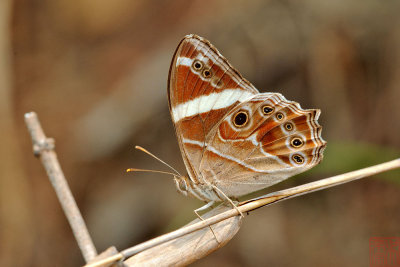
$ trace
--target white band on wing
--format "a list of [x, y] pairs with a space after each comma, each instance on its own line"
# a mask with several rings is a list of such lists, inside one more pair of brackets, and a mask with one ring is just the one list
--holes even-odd
[[247, 100], [255, 94], [241, 89], [226, 89], [222, 91], [217, 93], [212, 93], [208, 95], [203, 95], [191, 100], [180, 104], [172, 108], [172, 116], [175, 123], [184, 118], [211, 111], [212, 110], [222, 109], [230, 106], [238, 101], [243, 102]]
[[178, 57], [177, 61], [177, 65], [184, 66], [192, 67], [191, 66], [193, 62], [193, 59], [186, 57]]

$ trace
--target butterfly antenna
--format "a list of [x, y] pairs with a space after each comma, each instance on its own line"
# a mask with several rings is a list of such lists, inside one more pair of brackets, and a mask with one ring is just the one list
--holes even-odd
[[156, 170], [139, 169], [133, 168], [129, 168], [125, 171], [128, 172], [148, 172], [157, 173], [166, 174], [174, 176], [176, 176], [176, 174], [171, 172], [160, 171]]
[[[142, 147], [138, 146], [135, 146], [135, 149], [137, 149], [149, 155], [162, 163], [168, 167], [176, 173], [177, 175], [182, 176], [177, 170], [170, 165], [165, 162], [153, 154], [151, 153], [147, 150]], [[162, 172], [160, 171], [153, 171], [156, 172]], [[127, 172], [129, 170], [128, 168]], [[134, 169], [137, 170], [139, 169]], [[140, 170], [143, 171], [145, 170]], [[163, 172], [166, 173], [168, 172]], [[173, 173], [168, 173], [171, 174]], [[173, 175], [175, 175], [174, 173]]]

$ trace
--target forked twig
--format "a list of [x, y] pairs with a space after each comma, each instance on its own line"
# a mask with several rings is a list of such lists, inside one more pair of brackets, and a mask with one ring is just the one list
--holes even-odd
[[65, 178], [57, 158], [57, 156], [54, 150], [54, 140], [46, 137], [35, 112], [25, 113], [25, 122], [32, 139], [33, 145], [34, 155], [39, 157], [55, 190], [60, 203], [69, 222], [80, 249], [86, 262], [89, 262], [96, 257], [97, 253], [96, 249], [91, 239], [84, 221], [71, 192]]

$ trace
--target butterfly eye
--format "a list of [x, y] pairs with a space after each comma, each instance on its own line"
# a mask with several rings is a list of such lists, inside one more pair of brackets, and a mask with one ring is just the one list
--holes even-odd
[[203, 67], [203, 66], [202, 62], [198, 61], [199, 60], [195, 60], [192, 65], [193, 68], [198, 71], [202, 69]]
[[248, 122], [248, 113], [244, 111], [239, 111], [233, 118], [233, 124], [237, 127], [239, 128], [245, 126]]
[[271, 106], [269, 105], [265, 105], [262, 107], [262, 111], [264, 115], [270, 115], [274, 110], [275, 109]]
[[304, 143], [302, 139], [298, 137], [296, 137], [292, 139], [290, 143], [292, 147], [297, 148], [301, 147]]
[[202, 74], [204, 78], [210, 78], [212, 75], [212, 71], [210, 69], [207, 69], [203, 70]]
[[185, 182], [184, 179], [179, 179], [175, 178], [176, 186], [177, 184], [178, 189], [184, 192], [188, 190]]
[[284, 125], [284, 126], [287, 131], [292, 131], [293, 129], [294, 128], [292, 123], [289, 122]]
[[278, 120], [282, 120], [284, 117], [284, 115], [280, 112], [279, 111], [276, 115], [276, 119]]
[[304, 163], [304, 157], [298, 154], [294, 154], [292, 157], [292, 159], [295, 163], [300, 164]]

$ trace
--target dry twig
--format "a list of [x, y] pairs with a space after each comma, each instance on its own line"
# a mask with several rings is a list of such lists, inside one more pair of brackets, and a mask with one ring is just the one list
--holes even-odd
[[33, 151], [35, 156], [39, 157], [46, 171], [51, 183], [52, 184], [66, 216], [71, 226], [73, 232], [86, 262], [88, 262], [96, 257], [97, 253], [94, 245], [91, 239], [84, 221], [70, 190], [67, 183], [58, 161], [57, 156], [54, 150], [54, 140], [46, 137], [35, 112], [25, 113], [25, 122], [32, 139], [33, 145]]

